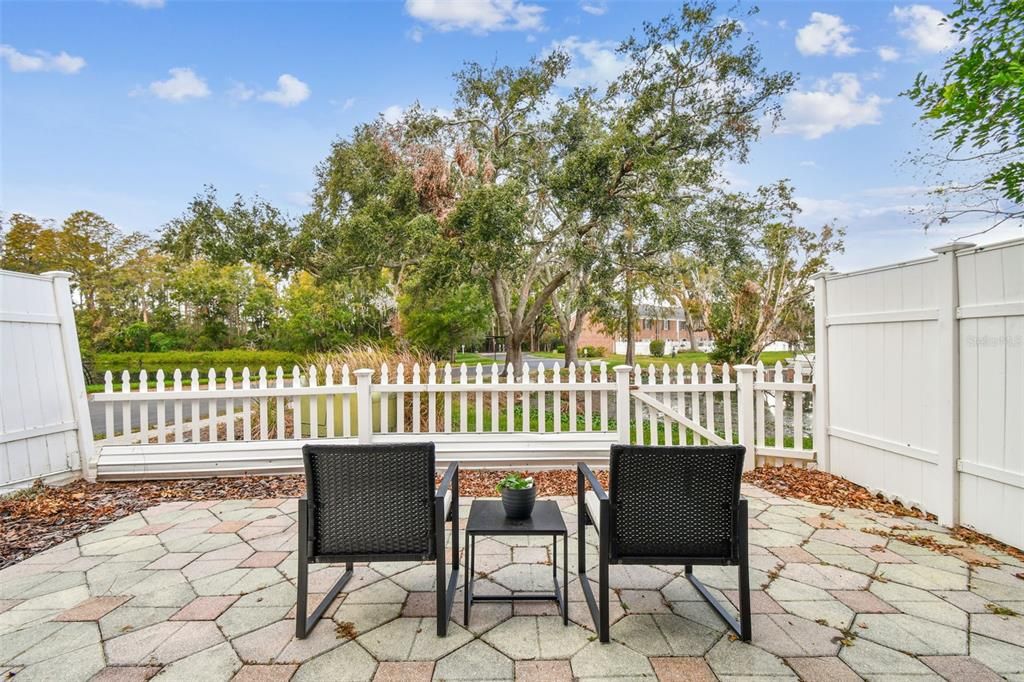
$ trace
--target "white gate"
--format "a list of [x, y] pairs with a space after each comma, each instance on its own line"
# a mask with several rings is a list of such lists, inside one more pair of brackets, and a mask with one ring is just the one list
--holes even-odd
[[57, 272], [38, 276], [0, 270], [0, 440], [0, 490], [29, 485], [38, 478], [54, 483], [79, 476], [92, 455], [92, 434], [67, 273]]
[[888, 496], [935, 513], [944, 524], [964, 523], [1017, 547], [1024, 546], [1024, 240], [1019, 239], [983, 247], [957, 243], [936, 249], [935, 257], [847, 274], [825, 274], [816, 279], [816, 377], [821, 415], [815, 440], [821, 467]]

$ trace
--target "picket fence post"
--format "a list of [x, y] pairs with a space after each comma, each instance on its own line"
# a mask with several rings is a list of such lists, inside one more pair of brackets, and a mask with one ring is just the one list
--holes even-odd
[[362, 444], [371, 443], [373, 439], [372, 418], [372, 404], [371, 391], [373, 370], [365, 368], [355, 370], [357, 384], [356, 389], [358, 442]]
[[748, 364], [735, 365], [737, 381], [738, 431], [739, 443], [746, 447], [746, 455], [744, 461], [744, 472], [754, 469], [756, 461], [755, 444], [755, 425], [754, 421], [755, 407], [754, 374], [755, 366]]
[[618, 435], [618, 443], [623, 444], [629, 444], [631, 439], [630, 426], [630, 374], [633, 368], [628, 365], [621, 365], [614, 368], [616, 376], [616, 423]]
[[95, 473], [90, 469], [95, 450], [91, 420], [85, 383], [70, 287], [70, 278], [72, 273], [64, 271], [49, 271], [41, 274], [52, 279], [56, 309], [60, 321], [59, 328], [76, 429], [79, 458], [79, 462], [69, 462], [69, 466], [77, 466], [81, 471], [84, 478], [91, 481], [95, 480]]

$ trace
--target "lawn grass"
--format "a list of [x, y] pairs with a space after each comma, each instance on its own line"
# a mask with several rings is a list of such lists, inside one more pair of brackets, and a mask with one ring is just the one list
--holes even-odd
[[[671, 368], [681, 364], [686, 368], [693, 364], [702, 365], [710, 361], [707, 353], [699, 351], [681, 351], [674, 356], [657, 357], [651, 356], [637, 356], [637, 364], [645, 367], [650, 364], [654, 364], [659, 367], [663, 364], [668, 364]], [[792, 351], [767, 351], [761, 354], [760, 359], [766, 366], [771, 365], [778, 361], [783, 361], [794, 356]], [[589, 360], [592, 363], [606, 362], [612, 367], [625, 364], [625, 355], [612, 354], [599, 358], [579, 358], [578, 366]], [[564, 354], [555, 352], [533, 352], [532, 355], [548, 359], [564, 360]]]

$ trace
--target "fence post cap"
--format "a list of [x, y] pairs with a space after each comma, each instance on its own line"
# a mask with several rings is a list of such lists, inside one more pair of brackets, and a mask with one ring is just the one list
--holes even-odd
[[374, 370], [367, 368], [363, 368], [354, 370], [354, 374], [358, 377], [372, 377]]
[[632, 367], [629, 365], [619, 365], [614, 367], [614, 371], [618, 374], [627, 373], [632, 371]]
[[756, 369], [755, 365], [749, 364], [739, 364], [732, 367], [737, 371], [752, 371]]
[[967, 249], [974, 248], [977, 244], [966, 242], [953, 241], [949, 243], [932, 248], [931, 251], [937, 254], [953, 253]]
[[54, 279], [59, 278], [66, 278], [70, 279], [74, 274], [68, 271], [56, 270], [54, 271], [48, 271], [41, 273], [41, 276], [49, 277]]

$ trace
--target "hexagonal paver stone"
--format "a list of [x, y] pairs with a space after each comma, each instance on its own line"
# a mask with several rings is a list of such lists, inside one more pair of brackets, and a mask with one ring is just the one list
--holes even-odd
[[364, 647], [379, 661], [424, 660], [437, 660], [473, 639], [472, 635], [465, 629], [453, 623], [449, 623], [447, 637], [438, 637], [436, 633], [436, 620], [432, 618], [399, 618], [358, 637], [357, 641]]
[[[264, 627], [232, 639], [231, 643], [236, 652], [245, 663], [264, 664], [278, 662], [278, 657], [287, 645], [292, 642], [295, 630], [293, 622], [279, 620]], [[324, 635], [330, 628], [323, 628]]]
[[480, 640], [475, 640], [436, 662], [433, 679], [444, 680], [511, 680], [514, 675], [513, 661]]
[[238, 596], [207, 596], [197, 598], [182, 608], [169, 619], [173, 621], [184, 620], [188, 621], [215, 620], [237, 600]]
[[802, 680], [827, 680], [831, 682], [858, 682], [862, 679], [847, 665], [840, 658], [829, 656], [831, 657], [809, 657], [787, 658], [786, 662], [795, 670]]
[[158, 663], [167, 664], [223, 642], [223, 637], [215, 624], [211, 622], [166, 622], [153, 625], [136, 632], [129, 633], [108, 641], [104, 645], [109, 663], [115, 665], [129, 665]]
[[893, 676], [931, 675], [932, 671], [912, 656], [866, 640], [858, 639], [853, 646], [843, 647], [838, 657], [846, 663], [859, 675], [866, 678], [881, 676]]
[[17, 678], [32, 681], [36, 680], [48, 682], [84, 682], [91, 679], [93, 675], [103, 669], [104, 664], [102, 647], [98, 644], [93, 644], [42, 660], [32, 665], [28, 665], [17, 672]]
[[538, 659], [569, 658], [586, 645], [592, 636], [588, 631], [573, 623], [563, 626], [561, 617], [553, 616], [522, 616], [509, 619], [485, 633], [482, 639], [512, 659]]
[[573, 676], [569, 662], [564, 660], [554, 660], [550, 661], [515, 661], [515, 681], [520, 682], [572, 682]]
[[433, 676], [434, 662], [384, 662], [379, 664], [373, 678], [374, 682], [430, 682]]
[[648, 613], [670, 613], [672, 609], [659, 590], [627, 590], [619, 591], [619, 598], [624, 610], [629, 614]]
[[124, 667], [108, 667], [103, 669], [91, 678], [90, 682], [145, 682], [157, 674], [162, 669], [157, 666], [146, 666], [134, 667], [126, 666]]
[[154, 679], [163, 682], [194, 682], [199, 679], [210, 680], [230, 680], [243, 665], [230, 645], [225, 643], [200, 651], [182, 659], [176, 661], [163, 669]]
[[891, 613], [898, 613], [897, 609], [871, 592], [866, 590], [833, 590], [829, 592], [836, 598], [852, 610], [858, 613], [874, 613], [878, 614]]
[[888, 564], [880, 572], [886, 580], [893, 581], [921, 589], [928, 590], [963, 590], [968, 588], [968, 577], [966, 573], [961, 574], [915, 563], [908, 564]]
[[975, 659], [968, 656], [921, 656], [920, 660], [946, 680], [969, 680], [973, 682], [995, 682], [1003, 678]]
[[62, 613], [55, 617], [54, 621], [97, 621], [132, 598], [128, 596], [111, 596], [109, 597], [96, 597], [89, 599]]
[[971, 632], [1021, 647], [1024, 647], [1024, 617], [1018, 616], [1007, 616], [992, 614], [975, 614], [970, 617]]
[[292, 682], [335, 680], [350, 682], [359, 682], [372, 679], [377, 664], [370, 655], [355, 642], [351, 641], [329, 652], [312, 659], [301, 666], [293, 677]]
[[705, 658], [712, 669], [720, 678], [724, 676], [760, 676], [795, 677], [782, 660], [770, 653], [750, 644], [725, 636], [709, 651]]
[[823, 589], [852, 590], [859, 590], [866, 589], [870, 583], [870, 578], [866, 575], [835, 566], [818, 564], [788, 564], [779, 575], [792, 580]]
[[908, 653], [920, 655], [967, 655], [967, 632], [913, 616], [902, 614], [867, 614], [856, 617], [854, 630], [860, 639], [866, 639]]
[[509, 564], [488, 575], [490, 579], [510, 590], [517, 591], [551, 591], [552, 585], [551, 568], [543, 565], [527, 564]]
[[752, 616], [753, 644], [782, 657], [799, 656], [833, 656], [838, 654], [840, 631], [797, 616], [788, 614], [784, 615], [767, 614]]
[[1013, 645], [976, 634], [971, 634], [970, 639], [970, 652], [972, 657], [978, 660], [991, 669], [1001, 674], [1015, 674], [1024, 673], [1024, 648]]
[[721, 636], [720, 632], [710, 629], [695, 621], [675, 615], [649, 614], [627, 616], [611, 627], [610, 633], [613, 639], [626, 645], [648, 656], [700, 656], [707, 652]]
[[364, 603], [368, 604], [383, 603], [394, 603], [401, 604], [406, 601], [407, 591], [390, 580], [380, 580], [369, 585], [349, 592], [345, 598], [345, 603], [350, 604]]
[[349, 604], [343, 602], [334, 613], [332, 617], [335, 623], [347, 630], [350, 628], [355, 631], [357, 635], [365, 633], [387, 622], [399, 617], [402, 606], [398, 604]]
[[649, 659], [660, 682], [716, 682], [717, 679], [704, 659], [699, 657], [657, 657]]
[[624, 678], [653, 676], [654, 672], [646, 656], [640, 654], [615, 641], [605, 644], [594, 640], [571, 659], [572, 672], [577, 678], [596, 677], [619, 677]]
[[283, 665], [244, 665], [232, 679], [232, 682], [288, 682], [292, 677], [298, 667], [296, 664], [287, 664]]
[[612, 589], [645, 590], [659, 590], [675, 578], [675, 576], [662, 570], [650, 566], [640, 565], [611, 565], [609, 569], [609, 584]]

